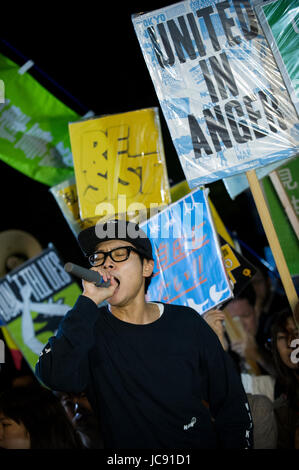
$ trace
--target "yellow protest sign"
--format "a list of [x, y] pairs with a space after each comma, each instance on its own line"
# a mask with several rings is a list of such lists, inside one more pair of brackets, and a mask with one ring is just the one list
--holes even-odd
[[[81, 220], [79, 211], [77, 187], [76, 185], [75, 178], [71, 178], [50, 188], [50, 191], [54, 197], [75, 237], [83, 230], [91, 226], [95, 225], [99, 222], [103, 222], [109, 218], [104, 216]], [[125, 218], [130, 221], [138, 223], [149, 215], [145, 212], [135, 212], [130, 214], [126, 213]], [[114, 216], [120, 219], [119, 213]]]
[[234, 253], [231, 247], [227, 244], [221, 246], [222, 255], [223, 257], [226, 270], [230, 278], [233, 282], [235, 285], [236, 280], [232, 273], [233, 270], [240, 266], [240, 263]]
[[75, 182], [72, 184], [70, 183], [59, 189], [58, 196], [61, 197], [69, 213], [67, 214], [69, 219], [71, 220], [73, 224], [77, 224], [78, 228], [78, 232], [96, 224], [99, 218], [86, 219], [84, 221], [80, 219], [79, 210], [78, 200], [77, 189]]
[[[158, 112], [157, 108], [151, 108], [96, 118], [78, 122], [70, 123], [69, 127], [81, 219], [91, 218], [117, 214], [123, 212], [134, 212], [136, 204], [141, 204], [147, 209], [154, 205], [158, 207], [165, 206], [170, 203], [170, 193]], [[120, 211], [118, 205], [120, 198], [122, 207]]]

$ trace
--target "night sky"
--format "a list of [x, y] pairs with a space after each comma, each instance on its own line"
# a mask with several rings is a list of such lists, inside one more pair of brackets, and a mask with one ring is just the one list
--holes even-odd
[[[24, 20], [20, 22], [22, 11], [18, 9], [18, 23], [2, 31], [1, 37], [34, 63], [60, 85], [76, 98], [76, 102], [32, 69], [30, 73], [53, 94], [76, 112], [83, 115], [90, 109], [97, 115], [120, 113], [150, 107], [159, 107], [169, 180], [171, 185], [184, 179], [184, 175], [164, 118], [131, 21], [131, 14], [150, 11], [175, 3], [166, 1], [110, 2], [95, 4], [76, 3], [67, 9], [58, 5], [40, 3], [39, 8], [26, 7]], [[28, 231], [38, 239], [44, 248], [52, 241], [64, 260], [83, 264], [84, 258], [72, 233], [48, 187], [31, 179], [0, 161], [1, 181], [1, 207], [0, 230], [17, 229]], [[246, 190], [232, 202], [221, 180], [209, 185], [211, 198], [227, 228], [231, 231], [236, 231], [241, 239], [262, 255], [263, 246], [267, 243], [262, 230], [250, 192]], [[0, 52], [21, 66], [24, 62], [18, 55], [0, 42]]]

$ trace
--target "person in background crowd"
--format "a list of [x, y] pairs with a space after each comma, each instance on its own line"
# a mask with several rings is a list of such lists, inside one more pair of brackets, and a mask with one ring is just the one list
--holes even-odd
[[[278, 448], [291, 449], [299, 449], [299, 332], [294, 320], [294, 317], [290, 309], [282, 312], [277, 318], [272, 326], [272, 349], [277, 376], [276, 393], [277, 397], [274, 404], [275, 413], [278, 425]], [[299, 318], [299, 302], [294, 311], [295, 318]]]
[[[252, 415], [253, 423], [253, 449], [276, 449], [277, 443], [277, 425], [272, 401], [266, 395], [247, 393], [247, 397]], [[211, 310], [203, 315], [204, 318], [217, 335], [225, 351], [228, 351], [228, 343], [225, 336], [225, 331], [223, 323], [225, 319], [224, 313], [220, 310]]]
[[8, 389], [0, 394], [0, 448], [5, 449], [78, 449], [83, 448], [82, 442], [71, 424], [61, 404], [51, 391], [39, 386], [34, 385], [25, 387], [16, 387]]
[[254, 289], [256, 296], [255, 304], [254, 306], [258, 323], [258, 328], [256, 334], [256, 339], [257, 343], [263, 346], [268, 343], [271, 337], [271, 327], [276, 315], [284, 309], [290, 307], [286, 296], [279, 292], [278, 286], [279, 282], [277, 279], [271, 280], [268, 270], [264, 267], [260, 267], [252, 279], [251, 283]]
[[240, 322], [246, 336], [242, 339], [230, 342], [229, 349], [238, 364], [239, 362], [240, 372], [247, 372], [248, 368], [247, 360], [250, 360], [258, 364], [261, 374], [269, 374], [274, 377], [275, 373], [272, 357], [266, 345], [257, 341], [257, 335], [259, 327], [259, 323], [255, 309], [256, 295], [251, 283], [246, 288], [242, 290], [238, 296], [227, 303], [224, 307], [233, 319], [237, 317]]
[[274, 292], [272, 285], [271, 280], [267, 272], [263, 269], [258, 268], [256, 273], [253, 277], [251, 283], [255, 291], [256, 297], [254, 308], [255, 308], [256, 314], [258, 319], [263, 311], [268, 313], [273, 298]]
[[58, 397], [65, 410], [70, 421], [80, 436], [84, 446], [89, 449], [103, 449], [103, 443], [99, 425], [95, 415], [87, 398], [84, 393], [76, 394], [60, 392], [54, 391], [55, 396]]

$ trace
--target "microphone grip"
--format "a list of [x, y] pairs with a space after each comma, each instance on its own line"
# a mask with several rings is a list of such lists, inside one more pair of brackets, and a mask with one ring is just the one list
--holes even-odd
[[106, 287], [110, 286], [110, 280], [106, 281], [108, 282], [103, 281], [103, 279], [101, 275], [97, 272], [84, 268], [73, 263], [67, 262], [64, 267], [65, 271], [79, 278], [93, 283], [98, 287]]

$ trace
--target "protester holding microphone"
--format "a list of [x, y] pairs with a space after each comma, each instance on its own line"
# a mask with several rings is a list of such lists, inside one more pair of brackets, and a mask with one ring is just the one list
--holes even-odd
[[75, 305], [61, 321], [57, 334], [49, 339], [36, 366], [36, 375], [49, 387], [55, 390], [76, 393], [85, 392], [100, 422], [105, 448], [158, 448], [162, 449], [189, 448], [252, 448], [252, 422], [248, 402], [238, 374], [231, 360], [222, 347], [216, 335], [203, 318], [192, 308], [157, 302], [147, 302], [145, 296], [154, 268], [151, 242], [137, 224], [120, 220], [111, 221], [83, 230], [77, 240], [88, 258], [93, 270], [98, 272], [105, 282], [110, 281], [109, 287], [96, 287], [94, 283], [83, 281], [83, 291]]

